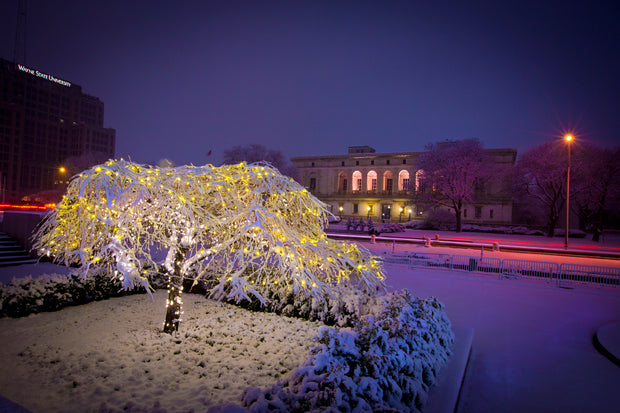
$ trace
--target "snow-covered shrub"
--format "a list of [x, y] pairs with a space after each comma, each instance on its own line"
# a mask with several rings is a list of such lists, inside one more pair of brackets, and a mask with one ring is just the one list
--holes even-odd
[[317, 344], [311, 351], [308, 360], [284, 380], [267, 389], [248, 388], [243, 395], [243, 405], [251, 412], [357, 411], [361, 412], [384, 411], [416, 412], [420, 410], [426, 400], [429, 387], [434, 384], [438, 370], [447, 361], [454, 338], [441, 303], [433, 298], [424, 300], [412, 297], [406, 289], [381, 297], [382, 305], [369, 308], [370, 313], [362, 317], [352, 329], [320, 328]]
[[444, 209], [439, 208], [430, 211], [425, 215], [424, 220], [424, 224], [421, 229], [448, 230], [454, 230], [454, 214], [449, 211]]
[[[0, 317], [22, 317], [33, 313], [55, 311], [70, 305], [78, 305], [115, 296], [146, 292], [143, 288], [137, 288], [129, 291], [123, 290], [120, 280], [111, 278], [108, 274], [107, 269], [101, 268], [82, 276], [53, 274], [34, 279], [32, 277], [16, 278], [6, 285], [0, 283]], [[153, 277], [153, 285], [162, 285], [161, 280], [157, 277]]]
[[411, 220], [413, 221], [409, 221], [404, 224], [405, 228], [414, 229], [422, 229], [422, 228], [424, 225], [424, 221], [420, 220]]
[[[342, 327], [352, 327], [367, 310], [368, 306], [375, 300], [374, 295], [367, 290], [347, 285], [340, 286], [328, 294], [301, 297], [296, 295], [285, 286], [271, 283], [256, 287], [265, 300], [261, 301], [255, 297], [250, 297], [250, 300], [238, 300], [230, 298], [224, 301], [252, 311], [265, 312], [271, 312], [281, 315], [306, 319], [310, 321], [319, 321], [327, 325], [336, 325]], [[209, 287], [203, 282], [193, 284], [189, 282], [184, 287], [185, 291], [204, 294], [208, 293]]]
[[404, 232], [405, 231], [405, 227], [401, 224], [397, 223], [386, 223], [379, 227], [379, 232], [384, 233]]

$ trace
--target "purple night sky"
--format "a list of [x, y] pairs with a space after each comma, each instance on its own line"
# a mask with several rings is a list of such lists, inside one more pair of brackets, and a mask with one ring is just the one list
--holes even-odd
[[[478, 137], [487, 148], [512, 147], [522, 152], [571, 128], [581, 138], [605, 146], [617, 145], [620, 126], [620, 27], [613, 1], [483, 1], [475, 2], [423, 1], [138, 1], [28, 0], [26, 65], [82, 86], [84, 92], [99, 97], [106, 105], [105, 126], [117, 129], [117, 157], [128, 156], [139, 162], [155, 162], [166, 157], [178, 164], [220, 163], [224, 148], [255, 143], [282, 150], [287, 157], [346, 153], [348, 145], [372, 145], [379, 152], [420, 151], [431, 141]], [[0, 56], [12, 61], [18, 0], [7, 0], [0, 3]]]

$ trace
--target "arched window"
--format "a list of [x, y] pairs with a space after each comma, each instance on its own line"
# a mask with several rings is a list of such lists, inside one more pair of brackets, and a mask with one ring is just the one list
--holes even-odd
[[355, 171], [352, 175], [352, 190], [355, 192], [361, 191], [362, 187], [362, 175], [360, 171]]
[[417, 191], [421, 191], [423, 190], [422, 186], [423, 184], [424, 174], [425, 174], [423, 170], [419, 169], [421, 170], [416, 171], [415, 178], [415, 190]]
[[377, 190], [377, 173], [373, 170], [374, 171], [369, 171], [367, 175], [367, 191], [371, 191], [373, 192]]
[[385, 171], [383, 175], [383, 191], [389, 194], [392, 193], [393, 187], [393, 173], [390, 171]]
[[408, 171], [406, 170], [401, 170], [399, 173], [398, 191], [408, 191], [411, 189], [410, 186], [410, 175]]
[[348, 181], [347, 174], [344, 172], [340, 172], [338, 176], [338, 191], [341, 192], [346, 192], [348, 189]]

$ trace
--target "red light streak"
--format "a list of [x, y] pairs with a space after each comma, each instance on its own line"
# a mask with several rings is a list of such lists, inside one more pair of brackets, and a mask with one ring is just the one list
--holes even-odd
[[35, 205], [22, 205], [4, 204], [0, 204], [0, 210], [13, 210], [36, 211], [45, 211], [49, 209], [53, 209], [55, 206], [55, 204], [46, 204], [45, 206]]
[[[521, 245], [522, 244], [536, 245], [550, 247], [555, 248], [560, 247], [564, 247], [564, 243], [552, 243], [517, 240], [489, 239], [468, 238], [450, 237], [440, 239], [442, 240], [469, 241], [481, 242], [500, 243], [504, 245], [517, 244]], [[620, 247], [612, 247], [589, 245], [583, 245], [575, 244], [570, 246], [571, 248], [594, 249], [609, 249], [620, 250]]]

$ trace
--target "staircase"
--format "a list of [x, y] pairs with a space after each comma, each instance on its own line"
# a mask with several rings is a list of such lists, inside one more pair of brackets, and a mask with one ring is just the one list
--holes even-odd
[[0, 233], [0, 267], [25, 264], [32, 264], [38, 262], [34, 258], [27, 253], [12, 237], [5, 233]]

